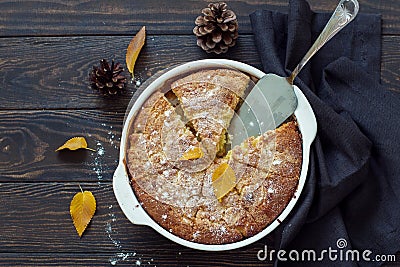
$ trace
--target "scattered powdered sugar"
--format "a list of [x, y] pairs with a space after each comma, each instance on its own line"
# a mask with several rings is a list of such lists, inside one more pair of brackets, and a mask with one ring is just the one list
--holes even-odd
[[249, 193], [244, 196], [246, 201], [252, 201], [253, 199], [253, 194], [251, 193]]
[[193, 233], [193, 238], [197, 238], [199, 236], [200, 232], [199, 231], [195, 231], [197, 232]]
[[94, 154], [94, 166], [92, 169], [95, 173], [97, 177], [99, 187], [103, 179], [103, 157], [105, 153], [105, 149], [100, 141], [97, 141], [96, 144], [96, 152], [92, 153]]
[[111, 124], [109, 127], [108, 136], [108, 140], [111, 146], [113, 146], [117, 151], [119, 148], [118, 144], [119, 144], [121, 139], [119, 138], [121, 137], [116, 138], [116, 134], [113, 129], [113, 127]]
[[[105, 232], [108, 238], [112, 243], [117, 250], [117, 253], [109, 259], [109, 263], [114, 266], [117, 265], [118, 262], [130, 260], [129, 258], [134, 256], [137, 254], [134, 252], [130, 252], [124, 251], [123, 247], [120, 241], [115, 236], [119, 233], [115, 229], [115, 223], [117, 223], [117, 218], [114, 212], [114, 208], [112, 204], [108, 208], [108, 219], [105, 225]], [[97, 176], [99, 186], [102, 186], [101, 182], [103, 181], [104, 163], [104, 157], [106, 154], [106, 150], [103, 145], [100, 141], [96, 141], [96, 151], [94, 154], [94, 165], [93, 169]], [[102, 126], [106, 126], [104, 123]], [[112, 128], [112, 126], [109, 127]]]
[[169, 198], [169, 193], [164, 191], [163, 193], [162, 191], [162, 198], [167, 199], [165, 198]]
[[172, 110], [169, 109], [165, 111], [164, 114], [167, 118], [168, 117], [171, 115]]
[[135, 76], [130, 79], [130, 84], [134, 84], [136, 88], [139, 88], [142, 84], [142, 73], [136, 73]]
[[[150, 162], [148, 160], [145, 164], [145, 167], [148, 169], [152, 166]], [[162, 162], [161, 164], [163, 164]]]
[[[113, 256], [109, 258], [109, 265], [115, 266], [122, 262], [128, 262], [132, 265], [137, 266], [141, 266], [143, 261], [141, 257], [138, 257], [136, 252], [128, 251], [124, 249], [123, 245], [117, 237], [118, 233], [116, 225], [118, 223], [118, 219], [114, 210], [115, 208], [111, 203], [108, 207], [108, 219], [104, 226], [105, 234], [115, 248], [116, 252]], [[116, 137], [117, 135], [113, 126], [102, 123], [101, 126], [105, 127], [107, 131], [107, 144], [102, 143], [102, 141], [96, 140], [96, 151], [91, 154], [93, 158], [93, 165], [89, 164], [96, 175], [99, 187], [105, 186], [103, 182], [104, 181], [103, 174], [108, 172], [112, 168], [116, 168], [117, 165], [111, 166], [105, 163], [105, 157], [109, 157], [114, 153], [109, 153], [105, 147], [113, 147], [118, 150], [119, 148], [119, 142], [121, 139]], [[152, 258], [148, 263], [150, 265], [154, 267]], [[118, 158], [116, 158], [114, 163], [118, 164]]]
[[[90, 166], [95, 174], [97, 178], [98, 185], [101, 186], [101, 184], [104, 180], [103, 176], [105, 172], [111, 170], [109, 169], [114, 168], [114, 166], [106, 165], [104, 159], [107, 155], [107, 150], [101, 141], [97, 140], [96, 141], [96, 151], [91, 153], [92, 157], [94, 157], [92, 163], [88, 163], [88, 166]], [[117, 149], [118, 149], [118, 143], [114, 141], [116, 140], [115, 134], [111, 131], [109, 131], [108, 134], [109, 143]], [[104, 123], [102, 123], [101, 126], [106, 127], [111, 130], [114, 126], [108, 126]], [[115, 162], [118, 163], [118, 159], [115, 159]], [[119, 137], [118, 142], [120, 139]]]
[[136, 253], [127, 253], [119, 252], [121, 253], [116, 253], [115, 256], [111, 257], [109, 261], [111, 265], [115, 266], [118, 262], [123, 261], [129, 260], [127, 259], [130, 257], [132, 257], [136, 255]]
[[99, 156], [103, 156], [105, 152], [104, 147], [103, 149], [102, 147], [98, 149], [97, 153]]
[[214, 225], [216, 226], [211, 229], [215, 236], [220, 237], [224, 236], [228, 233], [228, 229], [223, 225], [218, 225], [220, 226]]
[[112, 242], [117, 249], [121, 251], [122, 247], [119, 240], [113, 238], [113, 234], [117, 234], [117, 232], [113, 229], [112, 222], [113, 224], [116, 220], [116, 217], [114, 213], [112, 213], [113, 206], [111, 204], [109, 207], [110, 213], [108, 214], [110, 219], [107, 223], [106, 221], [105, 230], [105, 231], [108, 237]]
[[275, 192], [275, 190], [274, 189], [270, 187], [269, 189], [268, 187], [268, 193], [272, 193], [271, 194]]
[[278, 165], [282, 163], [282, 161], [280, 160], [275, 160], [271, 163], [274, 165]]
[[132, 259], [129, 259], [135, 256], [136, 256], [136, 252], [128, 252], [124, 250], [122, 244], [117, 238], [113, 237], [119, 233], [114, 229], [113, 225], [117, 222], [117, 219], [114, 212], [113, 211], [113, 205], [111, 205], [107, 208], [109, 209], [109, 214], [108, 212], [109, 219], [106, 223], [105, 227], [105, 231], [108, 237], [111, 241], [118, 252], [113, 256], [109, 259], [110, 264], [113, 265], [118, 265], [116, 264], [122, 261], [128, 261]]

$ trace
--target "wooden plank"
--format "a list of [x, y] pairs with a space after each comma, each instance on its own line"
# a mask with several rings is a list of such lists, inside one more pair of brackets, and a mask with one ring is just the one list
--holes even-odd
[[141, 255], [128, 252], [126, 253], [106, 254], [102, 253], [96, 254], [91, 254], [75, 253], [71, 254], [53, 253], [7, 253], [1, 254], [0, 263], [1, 266], [56, 266], [108, 266], [112, 265], [121, 266], [171, 267], [185, 266], [207, 267], [211, 266], [226, 267], [236, 267], [257, 266], [264, 267], [273, 266], [272, 262], [261, 261], [257, 261], [257, 251], [253, 254], [243, 254], [239, 252], [229, 259], [220, 256], [214, 257], [218, 253], [208, 253], [212, 258], [207, 257], [206, 253], [200, 253], [204, 255], [199, 257], [199, 253], [192, 250], [184, 253], [175, 251], [165, 250], [148, 252]]
[[1, 92], [0, 97], [1, 109], [30, 109], [55, 108], [59, 109], [86, 108], [119, 111], [124, 112], [136, 88], [136, 82], [142, 82], [155, 73], [166, 68], [189, 61], [207, 58], [226, 58], [234, 60], [240, 60], [259, 68], [261, 65], [251, 36], [240, 37], [237, 45], [226, 54], [222, 56], [208, 54], [196, 45], [196, 36], [148, 36], [146, 44], [136, 64], [135, 71], [135, 79], [132, 83], [128, 83], [128, 91], [126, 95], [111, 98], [104, 97], [89, 87], [88, 75], [93, 65], [98, 65], [101, 58], [110, 59], [114, 58], [125, 65], [125, 52], [131, 37], [112, 37], [32, 38], [17, 38], [3, 39], [0, 43], [0, 84]]
[[187, 261], [193, 260], [206, 261], [211, 257], [217, 262], [238, 263], [234, 258], [242, 258], [244, 262], [257, 263], [257, 251], [264, 248], [265, 243], [271, 246], [271, 237], [267, 237], [251, 245], [239, 250], [214, 253], [194, 250], [180, 246], [165, 238], [147, 226], [132, 225], [123, 214], [118, 205], [114, 196], [111, 183], [79, 183], [83, 189], [92, 191], [97, 201], [97, 210], [91, 222], [83, 236], [79, 238], [72, 223], [69, 212], [69, 205], [72, 198], [79, 190], [78, 183], [36, 183], [0, 183], [1, 202], [0, 209], [0, 232], [2, 237], [0, 241], [0, 256], [4, 253], [120, 253], [136, 253], [144, 259], [155, 258], [160, 255], [166, 260], [183, 259]]
[[[146, 44], [137, 62], [135, 70], [135, 80], [128, 84], [128, 91], [126, 95], [112, 98], [103, 97], [89, 87], [88, 75], [93, 64], [98, 64], [98, 60], [102, 58], [110, 59], [114, 57], [124, 63], [124, 52], [131, 38], [126, 36], [92, 37], [76, 37], [62, 38], [58, 37], [30, 38], [5, 38], [0, 44], [0, 90], [0, 109], [78, 109], [88, 108], [124, 112], [136, 88], [136, 82], [141, 83], [157, 72], [166, 68], [189, 61], [207, 58], [224, 58], [241, 61], [262, 69], [262, 67], [251, 35], [240, 36], [237, 46], [233, 47], [227, 54], [218, 56], [206, 53], [196, 46], [194, 36], [164, 36], [149, 36]], [[382, 51], [382, 80], [389, 89], [400, 91], [398, 80], [399, 76], [400, 61], [398, 45], [400, 41], [400, 36], [384, 36]]]
[[[189, 251], [184, 253], [174, 252], [172, 255], [170, 251], [161, 250], [151, 254], [147, 253], [144, 255], [135, 254], [130, 252], [124, 252], [113, 254], [106, 254], [102, 253], [92, 254], [75, 253], [71, 254], [61, 253], [5, 253], [1, 254], [0, 261], [0, 266], [30, 266], [34, 267], [39, 266], [101, 266], [112, 265], [123, 266], [170, 267], [186, 266], [207, 267], [211, 266], [226, 267], [236, 267], [257, 266], [264, 267], [273, 266], [272, 262], [262, 261], [254, 261], [255, 255], [242, 255], [240, 252], [231, 259], [227, 260], [216, 259], [213, 257], [215, 253], [210, 253], [210, 258], [204, 257], [199, 259], [196, 251]], [[381, 265], [387, 267], [398, 267], [398, 262], [388, 262]], [[400, 255], [398, 252], [395, 256], [399, 259]]]
[[257, 251], [264, 249], [265, 244], [272, 249], [272, 238], [268, 236], [253, 244], [237, 250], [220, 252], [212, 252], [198, 251], [180, 246], [168, 240], [146, 226], [139, 226], [131, 224], [122, 213], [113, 195], [111, 183], [81, 183], [82, 189], [92, 191], [97, 201], [97, 211], [82, 238], [78, 237], [72, 224], [69, 213], [69, 204], [74, 194], [80, 191], [77, 183], [0, 183], [1, 202], [0, 209], [0, 231], [1, 235], [0, 244], [0, 266], [69, 266], [73, 265], [94, 266], [105, 266], [114, 263], [120, 265], [134, 265], [138, 259], [143, 266], [209, 266], [270, 266], [270, 263], [257, 260]]
[[392, 90], [400, 93], [400, 48], [399, 50], [400, 37], [396, 36], [385, 36], [382, 41], [382, 51], [383, 49], [381, 64], [381, 80], [383, 85]]
[[[0, 181], [89, 181], [94, 182], [111, 181], [113, 173], [117, 165], [121, 132], [124, 113], [82, 110], [78, 111], [58, 111], [0, 111]], [[73, 136], [84, 136], [87, 140], [89, 147], [98, 150], [96, 152], [86, 150], [54, 152], [56, 148]]]
[[178, 250], [178, 246], [161, 237], [148, 227], [132, 225], [121, 212], [113, 194], [111, 182], [99, 184], [93, 183], [79, 183], [84, 190], [90, 190], [94, 194], [97, 204], [97, 210], [93, 219], [83, 236], [79, 238], [72, 223], [69, 211], [70, 202], [75, 193], [80, 191], [78, 183], [38, 183], [2, 183], [0, 187], [2, 202], [0, 209], [1, 218], [0, 227], [2, 235], [0, 242], [0, 252], [71, 252], [99, 253], [104, 252], [117, 252], [120, 248], [129, 251], [133, 251], [137, 248], [159, 248], [167, 245], [173, 249]]
[[[130, 35], [137, 31], [142, 25], [146, 25], [150, 34], [191, 34], [195, 18], [201, 13], [201, 9], [207, 6], [207, 1], [179, 1], [157, 0], [135, 1], [67, 1], [53, 0], [44, 2], [32, 1], [1, 1], [0, 6], [0, 36], [19, 36], [58, 35], [126, 34]], [[248, 15], [256, 10], [269, 9], [283, 12], [287, 11], [288, 0], [271, 0], [267, 1], [255, 0], [230, 0], [229, 7], [236, 12], [239, 20], [241, 33], [251, 33], [251, 27]], [[374, 0], [359, 0], [362, 12], [371, 13], [381, 13], [383, 17], [383, 33], [388, 34], [400, 34], [400, 28], [399, 9], [397, 0], [378, 1]], [[324, 0], [308, 0], [314, 10], [332, 12], [338, 1]]]
[[81, 183], [82, 189], [92, 191], [97, 201], [97, 212], [82, 238], [78, 237], [72, 224], [69, 213], [69, 204], [74, 194], [80, 191], [77, 183], [0, 183], [1, 202], [0, 209], [0, 230], [2, 238], [0, 240], [0, 266], [69, 266], [73, 265], [96, 266], [103, 266], [113, 263], [132, 265], [138, 260], [145, 266], [210, 266], [211, 262], [216, 266], [269, 266], [269, 262], [262, 262], [257, 259], [257, 251], [264, 249], [265, 244], [272, 249], [272, 240], [270, 236], [246, 247], [237, 250], [221, 252], [212, 252], [198, 251], [180, 246], [166, 239], [148, 227], [133, 225], [125, 217], [120, 210], [113, 195], [111, 183], [103, 183], [99, 185], [91, 183]]

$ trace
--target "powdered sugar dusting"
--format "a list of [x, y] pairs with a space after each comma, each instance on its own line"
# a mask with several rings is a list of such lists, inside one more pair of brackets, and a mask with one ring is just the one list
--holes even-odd
[[115, 256], [111, 257], [109, 261], [111, 265], [116, 266], [118, 262], [123, 261], [127, 261], [129, 257], [132, 257], [136, 255], [136, 253], [127, 253], [119, 252], [121, 253], [116, 253]]
[[[109, 162], [113, 162], [111, 157], [119, 154], [112, 151], [114, 149], [112, 148], [119, 149], [119, 143], [121, 139], [117, 136], [119, 135], [114, 127], [105, 123], [101, 123], [102, 128], [105, 129], [103, 132], [105, 136], [96, 140], [93, 134], [88, 134], [88, 137], [91, 137], [95, 145], [93, 147], [96, 151], [91, 152], [90, 161], [86, 163], [88, 168], [96, 179], [100, 190], [112, 190], [110, 183], [112, 176], [107, 174], [118, 166], [118, 155], [115, 159], [115, 166]], [[127, 250], [118, 238], [119, 234], [117, 228], [119, 219], [117, 216], [119, 210], [119, 208], [108, 202], [108, 211], [106, 208], [107, 219], [104, 225], [105, 236], [109, 239], [115, 253], [108, 259], [108, 263], [104, 262], [104, 266], [109, 265], [115, 266], [122, 263], [125, 265], [127, 263], [131, 266], [155, 266], [153, 262], [154, 259], [142, 259], [143, 256], [138, 256], [136, 251]], [[103, 204], [103, 205], [107, 205], [104, 201], [108, 201], [103, 199]], [[116, 212], [116, 207], [118, 212]]]
[[282, 160], [277, 159], [273, 161], [272, 164], [274, 165], [278, 165], [282, 163]]
[[[120, 241], [114, 236], [118, 234], [118, 233], [114, 228], [115, 223], [117, 222], [117, 218], [114, 212], [113, 213], [114, 208], [112, 204], [108, 207], [109, 211], [108, 216], [109, 218], [105, 226], [105, 231], [109, 239], [117, 250], [118, 251], [115, 255], [110, 258], [109, 259], [110, 264], [114, 266], [118, 264], [117, 263], [121, 262], [130, 261], [132, 257], [136, 256], [136, 252], [133, 252], [125, 251]], [[133, 259], [131, 260], [135, 260], [137, 259]]]
[[116, 222], [116, 217], [114, 213], [113, 212], [113, 205], [110, 205], [109, 207], [109, 211], [108, 215], [109, 217], [109, 221], [107, 221], [105, 227], [105, 231], [108, 237], [112, 242], [117, 249], [121, 251], [122, 247], [119, 240], [113, 238], [113, 234], [117, 234], [117, 233], [113, 228], [113, 223]]
[[272, 193], [271, 194], [275, 192], [275, 190], [274, 189], [270, 187], [269, 189], [268, 187], [268, 193]]
[[[142, 264], [141, 258], [137, 256], [137, 252], [126, 250], [121, 242], [118, 238], [118, 234], [117, 228], [118, 218], [116, 214], [114, 205], [110, 204], [108, 207], [108, 218], [104, 226], [104, 230], [107, 237], [116, 251], [114, 255], [108, 259], [110, 265], [115, 266], [124, 261], [125, 265], [128, 261], [131, 266], [137, 266]], [[95, 141], [96, 147], [96, 151], [91, 154], [93, 158], [93, 163], [90, 165], [96, 176], [99, 187], [103, 187], [106, 185], [102, 182], [107, 179], [103, 176], [112, 168], [117, 167], [106, 164], [105, 159], [111, 156], [110, 150], [110, 146], [116, 149], [119, 149], [119, 144], [120, 138], [115, 137], [117, 136], [113, 127], [114, 126], [103, 123], [100, 125], [106, 128], [107, 138], [101, 141], [97, 140]], [[118, 162], [118, 158], [114, 160], [117, 165]]]
[[103, 181], [103, 157], [105, 153], [105, 149], [100, 141], [96, 141], [96, 151], [94, 154], [94, 166], [92, 170], [94, 171], [97, 177], [98, 183], [99, 187], [100, 186], [102, 181]]
[[104, 149], [105, 148], [100, 148], [97, 152], [97, 153], [99, 156], [103, 156], [105, 152]]
[[120, 137], [117, 138], [117, 136], [113, 129], [113, 127], [111, 124], [109, 127], [108, 136], [108, 140], [111, 146], [117, 150], [119, 149]]

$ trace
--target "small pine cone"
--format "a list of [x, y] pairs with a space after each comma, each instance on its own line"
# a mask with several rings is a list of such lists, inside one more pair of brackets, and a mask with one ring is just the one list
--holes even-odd
[[218, 54], [227, 52], [229, 47], [234, 46], [238, 37], [238, 24], [236, 16], [234, 12], [228, 9], [227, 4], [223, 2], [217, 3], [210, 3], [207, 8], [202, 9], [202, 15], [198, 16], [195, 21], [195, 25], [193, 32], [197, 37], [197, 45], [207, 52], [209, 53], [213, 52]]
[[100, 61], [100, 66], [94, 66], [90, 74], [90, 79], [92, 88], [97, 89], [104, 94], [114, 95], [121, 91], [125, 88], [126, 84], [126, 79], [123, 73], [124, 69], [119, 62], [115, 63], [112, 59], [111, 67], [105, 58]]

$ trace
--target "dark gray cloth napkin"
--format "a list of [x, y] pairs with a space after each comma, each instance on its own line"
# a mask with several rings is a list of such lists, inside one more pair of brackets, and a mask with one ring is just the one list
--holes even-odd
[[[323, 260], [300, 262], [295, 261], [277, 262], [278, 266], [375, 266], [383, 263], [375, 261], [365, 262], [361, 256], [363, 251], [371, 250], [372, 254], [368, 256], [372, 261], [377, 254], [393, 254], [400, 250], [400, 128], [400, 93], [389, 91], [380, 84], [381, 30], [381, 19], [379, 15], [360, 13], [357, 18], [320, 50], [300, 74], [295, 83], [307, 97], [316, 115], [318, 124], [318, 133], [311, 150], [309, 171], [305, 188], [296, 206], [289, 216], [274, 233], [276, 244], [275, 249], [285, 249], [288, 253], [294, 249], [300, 252], [309, 249], [319, 252], [330, 247], [339, 251], [358, 250], [360, 254], [360, 261], [350, 261], [345, 258], [332, 260], [326, 254]], [[331, 14], [313, 13], [305, 0], [291, 0], [288, 14], [265, 10], [256, 12], [250, 15], [255, 41], [265, 72], [288, 75], [304, 55], [323, 28]], [[343, 242], [337, 245], [338, 239]]]

